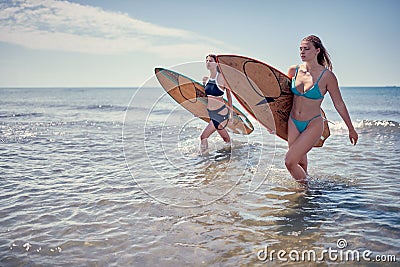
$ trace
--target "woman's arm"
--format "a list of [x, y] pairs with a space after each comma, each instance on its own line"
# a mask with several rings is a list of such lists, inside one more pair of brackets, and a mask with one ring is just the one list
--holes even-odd
[[297, 65], [292, 65], [288, 70], [287, 76], [292, 79], [294, 77]]
[[226, 89], [228, 103], [229, 111], [229, 116], [231, 119], [233, 115], [233, 111], [232, 96], [231, 91], [229, 87], [225, 87]]
[[204, 76], [202, 80], [203, 86], [205, 86], [208, 80], [208, 77], [206, 76]]
[[358, 139], [358, 135], [354, 128], [354, 127], [351, 121], [350, 116], [339, 89], [338, 82], [336, 77], [330, 70], [327, 76], [328, 76], [327, 86], [327, 90], [329, 93], [333, 102], [335, 108], [341, 117], [344, 121], [349, 131], [349, 138], [352, 144], [356, 145]]

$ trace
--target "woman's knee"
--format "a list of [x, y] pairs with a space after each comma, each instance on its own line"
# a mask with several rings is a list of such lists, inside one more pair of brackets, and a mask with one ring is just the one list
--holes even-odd
[[298, 164], [298, 161], [293, 158], [290, 154], [291, 153], [287, 153], [285, 159], [285, 167], [286, 165], [287, 169], [291, 169], [296, 165]]
[[210, 135], [210, 134], [207, 128], [205, 129], [204, 130], [200, 135], [200, 140], [206, 139], [211, 136]]

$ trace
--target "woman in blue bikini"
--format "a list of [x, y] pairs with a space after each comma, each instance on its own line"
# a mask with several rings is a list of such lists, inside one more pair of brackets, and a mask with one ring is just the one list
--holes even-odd
[[[210, 77], [203, 77], [203, 83], [205, 87], [205, 92], [207, 96], [207, 108], [210, 120], [209, 124], [207, 126], [203, 131], [200, 137], [201, 142], [200, 145], [200, 152], [203, 153], [208, 149], [208, 137], [216, 130], [226, 143], [230, 143], [230, 137], [228, 131], [224, 128], [226, 128], [232, 115], [232, 98], [231, 93], [223, 76], [219, 74], [215, 55], [210, 54], [206, 58], [206, 66], [210, 73]], [[225, 105], [223, 98], [225, 91], [227, 95], [228, 106]]]
[[323, 130], [323, 119], [320, 108], [325, 94], [329, 92], [331, 98], [336, 109], [348, 128], [350, 141], [354, 145], [357, 143], [358, 135], [353, 126], [347, 109], [341, 95], [336, 77], [332, 71], [332, 66], [329, 55], [319, 38], [314, 35], [310, 35], [302, 40], [300, 47], [300, 54], [303, 64], [291, 66], [288, 71], [288, 76], [292, 78], [292, 82], [291, 89], [294, 94], [294, 97], [288, 125], [288, 141], [289, 149], [285, 158], [285, 165], [292, 176], [299, 182], [303, 184], [307, 184], [307, 154], [321, 137]]

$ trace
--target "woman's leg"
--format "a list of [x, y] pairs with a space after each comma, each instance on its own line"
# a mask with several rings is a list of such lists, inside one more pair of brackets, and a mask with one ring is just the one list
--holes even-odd
[[308, 162], [307, 155], [306, 153], [301, 159], [299, 163], [299, 164], [303, 169], [308, 176], [308, 169], [307, 171], [308, 166]]
[[322, 134], [323, 128], [323, 123], [322, 118], [316, 118], [310, 122], [305, 131], [300, 134], [296, 128], [292, 120], [289, 120], [288, 129], [288, 133], [289, 149], [286, 155], [285, 164], [288, 170], [291, 174], [297, 181], [302, 183], [306, 183], [307, 167], [307, 154], [318, 140]]
[[208, 149], [208, 140], [207, 140], [211, 134], [215, 132], [216, 130], [212, 121], [211, 119], [210, 121], [206, 128], [205, 128], [200, 136], [200, 142], [201, 140], [200, 147], [200, 152], [202, 153]]
[[304, 170], [304, 168], [302, 172], [300, 165], [296, 162], [295, 161], [289, 152], [292, 148], [293, 144], [297, 139], [300, 135], [300, 133], [297, 128], [294, 124], [292, 120], [293, 119], [289, 119], [288, 124], [288, 143], [289, 149], [286, 155], [285, 160], [285, 164], [292, 177], [302, 177], [304, 173], [304, 178], [306, 175]]
[[[229, 143], [231, 140], [228, 132], [226, 129], [227, 126], [229, 122], [229, 119], [227, 119], [229, 114], [229, 111], [227, 106], [225, 106], [225, 108], [217, 113], [217, 115], [216, 119], [219, 123], [216, 129], [218, 133], [226, 143]], [[216, 127], [216, 125], [213, 126]]]
[[231, 141], [228, 131], [225, 129], [221, 129], [223, 130], [219, 130], [217, 131], [218, 133], [226, 143], [229, 143]]

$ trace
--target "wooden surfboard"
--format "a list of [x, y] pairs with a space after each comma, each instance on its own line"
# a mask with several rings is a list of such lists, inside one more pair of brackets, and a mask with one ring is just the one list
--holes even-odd
[[[291, 79], [286, 75], [265, 63], [246, 57], [235, 55], [218, 55], [217, 60], [220, 70], [236, 98], [253, 117], [269, 130], [278, 136], [287, 141], [288, 135], [288, 122], [293, 100], [293, 94], [291, 91]], [[326, 139], [330, 136], [330, 132], [327, 120], [324, 120], [324, 130], [320, 140], [313, 146], [318, 147], [322, 147]], [[321, 112], [325, 118], [325, 114], [321, 108]]]
[[[178, 103], [197, 117], [198, 117], [207, 122], [211, 121], [207, 110], [207, 98], [204, 86], [198, 82], [177, 72], [163, 68], [155, 68], [155, 73], [158, 80], [166, 92]], [[254, 129], [253, 125], [243, 113], [234, 106], [233, 107], [233, 116], [229, 125], [226, 127], [234, 133], [246, 135], [250, 134]], [[224, 99], [225, 104], [228, 105], [227, 100]]]

